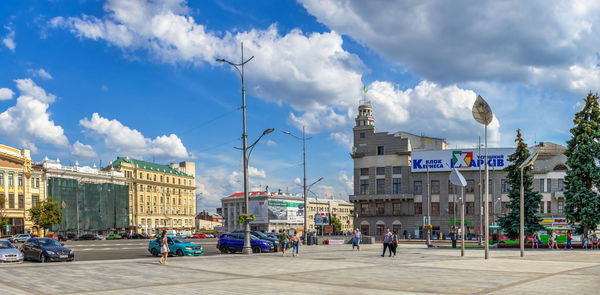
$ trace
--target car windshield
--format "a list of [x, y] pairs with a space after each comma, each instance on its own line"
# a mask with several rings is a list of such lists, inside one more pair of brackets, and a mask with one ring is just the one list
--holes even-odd
[[268, 236], [261, 232], [254, 232], [254, 233], [257, 237], [265, 239], [263, 238], [269, 238]]
[[179, 237], [173, 237], [173, 241], [176, 243], [189, 243], [186, 239]]
[[44, 247], [53, 246], [60, 246], [62, 245], [55, 240], [53, 239], [49, 239], [43, 238], [45, 239], [38, 239], [37, 242], [38, 242], [40, 246]]
[[15, 248], [9, 241], [0, 241], [0, 249], [8, 249]]

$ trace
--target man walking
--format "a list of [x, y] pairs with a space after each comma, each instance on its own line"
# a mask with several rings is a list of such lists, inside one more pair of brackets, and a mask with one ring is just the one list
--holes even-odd
[[384, 257], [387, 249], [389, 249], [391, 256], [391, 250], [390, 243], [392, 236], [392, 234], [389, 228], [387, 228], [385, 234], [384, 233], [383, 246], [383, 252], [381, 256], [382, 257]]
[[572, 235], [570, 230], [568, 230], [566, 237], [567, 241], [565, 247], [566, 250], [568, 248], [573, 249], [572, 244]]

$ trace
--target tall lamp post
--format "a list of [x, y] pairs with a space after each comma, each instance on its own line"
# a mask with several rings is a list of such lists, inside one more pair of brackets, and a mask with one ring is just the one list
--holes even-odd
[[[305, 128], [303, 125], [302, 130], [302, 136], [297, 136], [292, 133], [288, 131], [283, 131], [284, 134], [287, 134], [297, 139], [302, 141], [303, 147], [303, 187], [304, 209], [304, 227], [303, 229], [304, 241], [306, 244], [308, 240], [307, 229], [307, 219], [308, 211], [307, 190], [307, 186], [306, 181], [307, 183], [306, 170], [306, 141], [312, 137], [306, 138], [305, 133]], [[317, 181], [318, 183], [322, 178]]]
[[460, 186], [461, 188], [461, 245], [461, 256], [464, 256], [465, 248], [465, 239], [464, 241], [465, 233], [465, 227], [464, 220], [465, 210], [464, 187], [468, 184], [464, 177], [457, 168], [453, 168], [449, 178], [451, 183], [456, 186]]
[[[216, 59], [217, 62], [224, 62], [229, 64], [235, 68], [238, 72], [240, 74], [242, 87], [241, 89], [242, 95], [242, 103], [243, 125], [243, 131], [242, 135], [243, 143], [243, 171], [245, 212], [247, 215], [249, 211], [248, 203], [249, 205], [248, 196], [248, 172], [247, 145], [246, 110], [246, 100], [245, 96], [246, 92], [244, 80], [244, 65], [254, 58], [253, 56], [246, 60], [244, 60], [243, 42], [241, 44], [241, 63], [234, 63], [229, 61], [225, 59]], [[244, 244], [242, 252], [244, 254], [251, 254], [250, 233], [250, 224], [246, 221], [245, 223]]]
[[493, 114], [491, 108], [483, 98], [479, 94], [472, 108], [472, 114], [475, 120], [479, 123], [484, 125], [485, 151], [485, 156], [484, 160], [485, 166], [485, 181], [484, 216], [484, 239], [485, 255], [485, 259], [489, 258], [489, 187], [489, 171], [488, 162], [487, 139], [487, 129], [488, 125], [492, 122], [493, 118]]
[[524, 217], [525, 213], [524, 202], [524, 168], [532, 165], [535, 161], [538, 155], [538, 151], [535, 151], [519, 166], [521, 179], [520, 180], [520, 257], [524, 257], [525, 232]]

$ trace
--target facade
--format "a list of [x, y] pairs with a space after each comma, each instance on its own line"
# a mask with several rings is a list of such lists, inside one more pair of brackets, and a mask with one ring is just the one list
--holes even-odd
[[222, 227], [223, 225], [222, 221], [223, 219], [220, 215], [212, 213], [209, 213], [205, 211], [203, 211], [196, 215], [195, 222], [196, 227], [194, 227], [198, 230], [215, 230], [215, 227], [218, 228]]
[[81, 166], [76, 162], [75, 166], [62, 166], [59, 160], [54, 161], [46, 158], [43, 162], [34, 164], [33, 171], [42, 175], [42, 185], [45, 189], [48, 198], [51, 198], [59, 203], [63, 212], [63, 221], [59, 224], [53, 225], [51, 230], [56, 233], [76, 233], [80, 235], [86, 233], [113, 234], [126, 231], [129, 227], [128, 187], [126, 187], [124, 173], [116, 171], [101, 171], [95, 167]]
[[151, 233], [161, 229], [193, 230], [195, 226], [194, 220], [196, 211], [195, 182], [195, 163], [191, 162], [172, 163], [168, 166], [124, 157], [119, 157], [103, 170], [115, 170], [123, 173], [125, 177], [125, 182], [129, 187], [129, 212], [130, 228], [132, 232], [138, 232]]
[[39, 201], [45, 199], [41, 175], [32, 171], [30, 151], [26, 149], [18, 149], [4, 145], [0, 145], [0, 223], [3, 219], [5, 222], [3, 226], [0, 230], [0, 236], [23, 233], [42, 234], [41, 230], [32, 224], [27, 211]]
[[[433, 226], [433, 233], [449, 233], [453, 225], [459, 225], [459, 211], [458, 190], [449, 183], [449, 169], [442, 171], [431, 170], [417, 169], [421, 162], [413, 161], [413, 155], [418, 153], [422, 155], [435, 154], [445, 151], [449, 153], [460, 152], [461, 149], [448, 150], [446, 142], [442, 139], [414, 135], [406, 132], [400, 132], [393, 134], [375, 132], [375, 121], [370, 103], [365, 101], [361, 101], [354, 131], [354, 146], [352, 156], [354, 163], [354, 194], [350, 196], [355, 212], [354, 226], [367, 235], [380, 236], [387, 227], [394, 230], [404, 237], [422, 237], [423, 224], [429, 223]], [[562, 211], [565, 167], [564, 147], [549, 143], [542, 143], [535, 147], [541, 153], [534, 165], [534, 187], [544, 195], [544, 207], [539, 212], [553, 222], [565, 219]], [[467, 227], [467, 234], [472, 238], [477, 236], [481, 228], [483, 211], [484, 174], [478, 168], [461, 171], [468, 184], [465, 188], [465, 223]], [[490, 225], [495, 225], [494, 220], [499, 216], [507, 213], [507, 206], [510, 201], [507, 195], [506, 171], [494, 168], [495, 162], [490, 162], [489, 205]], [[440, 167], [446, 165], [452, 161], [450, 156], [446, 161], [439, 161]], [[430, 222], [425, 217], [430, 216]]]
[[[250, 213], [256, 216], [257, 220], [251, 223], [251, 229], [268, 232], [283, 229], [295, 229], [302, 232], [304, 228], [304, 201], [302, 195], [276, 192], [270, 192], [258, 191], [260, 192], [249, 192], [249, 199]], [[342, 231], [348, 231], [352, 229], [353, 209], [353, 204], [346, 201], [340, 200], [308, 198], [308, 230], [311, 231], [315, 230], [314, 216], [318, 213], [328, 213], [339, 218], [342, 224]], [[243, 225], [239, 224], [238, 218], [245, 210], [243, 193], [237, 193], [221, 199], [222, 207], [220, 208], [223, 215], [223, 226], [226, 231], [243, 230]]]

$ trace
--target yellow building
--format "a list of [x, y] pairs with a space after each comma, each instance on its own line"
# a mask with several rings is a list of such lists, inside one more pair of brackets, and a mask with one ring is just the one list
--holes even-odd
[[126, 183], [129, 187], [129, 209], [131, 228], [133, 232], [153, 233], [157, 230], [165, 229], [188, 230], [193, 230], [195, 226], [196, 203], [195, 192], [195, 162], [183, 162], [164, 165], [123, 157], [119, 157], [103, 170], [113, 169], [124, 173]]
[[352, 203], [343, 200], [331, 199], [308, 198], [308, 218], [307, 216], [308, 224], [308, 231], [315, 231], [315, 214], [320, 213], [329, 213], [330, 216], [334, 216], [338, 218], [342, 225], [341, 232], [352, 232], [353, 220], [353, 213], [354, 207]]
[[29, 209], [39, 201], [45, 198], [44, 188], [40, 174], [32, 172], [30, 151], [26, 149], [21, 150], [0, 144], [0, 218], [6, 218], [8, 225], [0, 230], [1, 235], [11, 235], [23, 233], [41, 234], [41, 230], [34, 226], [31, 221], [27, 210]]

